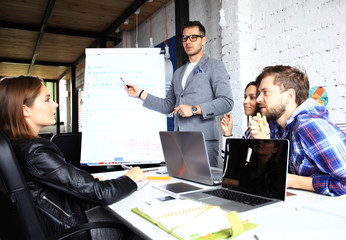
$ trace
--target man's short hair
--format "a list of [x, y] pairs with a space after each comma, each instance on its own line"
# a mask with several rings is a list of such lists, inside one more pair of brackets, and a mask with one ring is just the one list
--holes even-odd
[[303, 71], [296, 68], [289, 66], [278, 65], [274, 66], [269, 66], [264, 68], [261, 73], [256, 79], [257, 84], [259, 86], [263, 78], [270, 76], [274, 76], [274, 84], [280, 87], [281, 93], [291, 88], [295, 90], [296, 94], [296, 102], [298, 106], [306, 100], [309, 96], [309, 82], [307, 74]]
[[205, 27], [198, 21], [190, 21], [186, 23], [185, 24], [183, 27], [183, 31], [185, 28], [198, 27], [199, 29], [199, 31], [201, 35], [205, 36], [206, 32]]

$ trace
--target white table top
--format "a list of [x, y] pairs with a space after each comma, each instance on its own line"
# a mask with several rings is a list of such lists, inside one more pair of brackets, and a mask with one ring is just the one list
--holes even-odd
[[[259, 227], [246, 232], [237, 237], [238, 240], [249, 239], [253, 240], [258, 239], [276, 240], [279, 239], [312, 239], [316, 240], [323, 239], [346, 239], [346, 195], [341, 197], [331, 197], [307, 191], [288, 189], [288, 192], [296, 194], [292, 196], [288, 196], [283, 204], [275, 205], [274, 207], [256, 211], [249, 214], [239, 214], [242, 221], [248, 220], [252, 223], [259, 224]], [[170, 180], [162, 180], [152, 181], [147, 185], [126, 198], [109, 206], [122, 220], [126, 224], [140, 235], [149, 239], [177, 239], [173, 236], [131, 211], [132, 208], [138, 207], [153, 201], [158, 197], [171, 195], [152, 187], [156, 185], [174, 182], [185, 181], [177, 178], [173, 178]], [[106, 179], [115, 178], [123, 174], [124, 171], [117, 172], [97, 173], [96, 176], [101, 176]], [[186, 181], [190, 184], [205, 188], [212, 188], [208, 186]], [[155, 171], [145, 173], [148, 176], [157, 175]]]

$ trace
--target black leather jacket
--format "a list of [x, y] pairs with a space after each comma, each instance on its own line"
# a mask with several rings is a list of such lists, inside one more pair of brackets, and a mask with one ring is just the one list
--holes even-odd
[[109, 205], [129, 195], [137, 189], [136, 183], [126, 176], [122, 176], [116, 179], [100, 181], [88, 173], [66, 162], [61, 152], [55, 144], [45, 139], [37, 138], [39, 139], [21, 140], [12, 140], [11, 142], [25, 176], [28, 186], [43, 218], [50, 234], [87, 222], [87, 219], [85, 214], [86, 206], [95, 205]]

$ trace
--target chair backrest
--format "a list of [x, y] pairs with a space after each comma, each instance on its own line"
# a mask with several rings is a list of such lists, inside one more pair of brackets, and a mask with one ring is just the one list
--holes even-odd
[[80, 167], [81, 147], [82, 135], [81, 131], [76, 133], [61, 133], [54, 135], [51, 139], [52, 142], [56, 144], [63, 154], [64, 155], [67, 162], [79, 168]]
[[50, 140], [53, 136], [53, 133], [49, 132], [41, 132], [43, 133], [39, 133], [38, 135], [43, 138]]
[[45, 233], [46, 231], [27, 185], [14, 153], [11, 145], [6, 135], [0, 131], [0, 207], [1, 211], [0, 218], [0, 232], [1, 236], [0, 239], [46, 239]]

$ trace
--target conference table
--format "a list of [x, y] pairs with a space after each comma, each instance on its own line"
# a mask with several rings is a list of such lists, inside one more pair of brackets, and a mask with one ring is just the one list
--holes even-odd
[[[240, 220], [258, 224], [258, 227], [243, 233], [234, 238], [240, 240], [265, 240], [292, 239], [296, 240], [301, 239], [326, 239], [331, 240], [346, 239], [346, 196], [336, 197], [327, 196], [307, 191], [292, 189], [287, 189], [288, 194], [284, 203], [277, 204], [272, 207], [268, 207], [247, 213], [239, 213]], [[134, 208], [156, 202], [158, 202], [157, 198], [170, 195], [178, 198], [180, 195], [173, 195], [153, 187], [156, 185], [178, 182], [185, 182], [205, 189], [209, 189], [214, 187], [183, 180], [173, 177], [169, 180], [151, 180], [149, 183], [126, 198], [109, 206], [119, 218], [124, 223], [144, 239], [157, 239], [159, 240], [168, 239], [176, 240], [176, 238], [143, 218], [130, 210]], [[93, 175], [107, 179], [115, 178], [124, 174], [127, 171], [116, 171], [114, 172], [98, 173]], [[160, 168], [147, 169], [146, 176], [162, 176], [162, 174], [158, 175], [157, 170], [164, 170], [165, 166]]]

